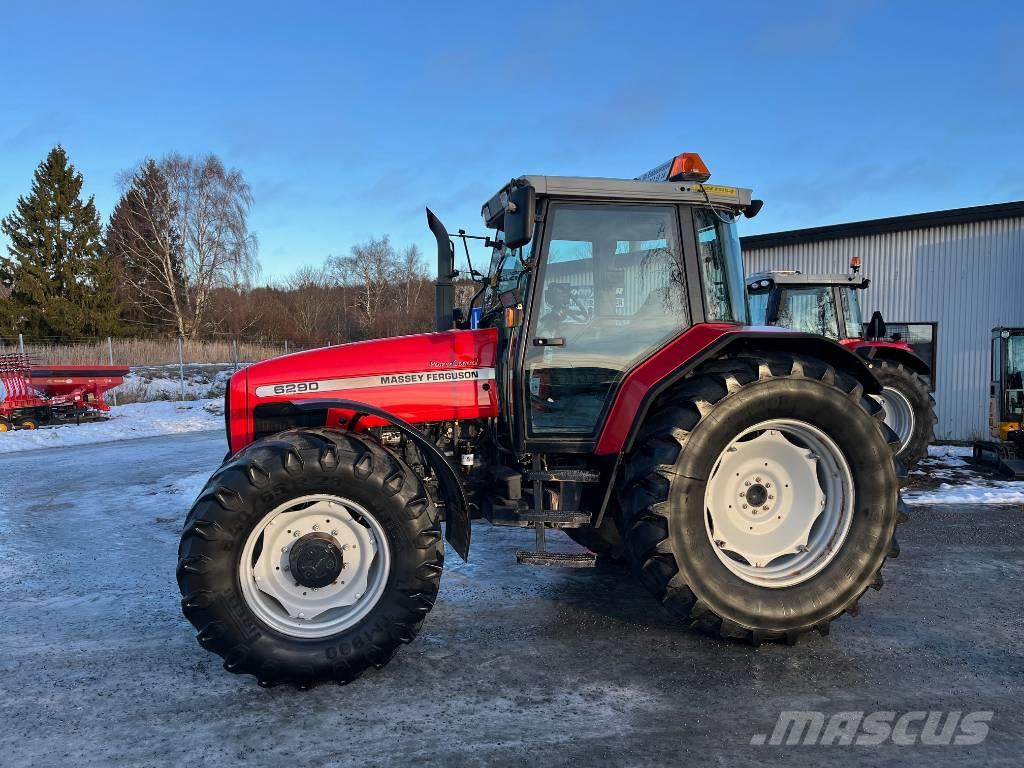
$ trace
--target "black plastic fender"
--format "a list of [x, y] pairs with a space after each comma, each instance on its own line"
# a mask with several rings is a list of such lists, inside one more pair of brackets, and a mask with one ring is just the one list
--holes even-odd
[[354, 415], [347, 426], [350, 430], [363, 415], [370, 415], [384, 420], [408, 437], [421, 451], [425, 459], [437, 477], [445, 505], [445, 538], [462, 559], [468, 562], [471, 537], [470, 511], [462, 482], [455, 468], [443, 453], [419, 430], [412, 424], [382, 409], [362, 402], [340, 399], [290, 400], [291, 405], [300, 410], [322, 410], [330, 408], [352, 411]]
[[900, 363], [921, 376], [931, 376], [931, 368], [925, 361], [912, 352], [897, 347], [873, 346], [868, 342], [863, 345], [855, 347], [857, 354], [867, 360], [870, 368], [873, 360], [887, 360]]

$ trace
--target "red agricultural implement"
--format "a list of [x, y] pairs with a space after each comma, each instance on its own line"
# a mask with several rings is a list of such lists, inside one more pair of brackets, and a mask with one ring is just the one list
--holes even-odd
[[111, 366], [32, 366], [28, 355], [17, 353], [0, 354], [0, 433], [14, 428], [33, 429], [45, 425], [96, 420], [102, 418], [110, 408], [103, 396], [106, 391], [121, 384], [129, 369], [125, 367]]

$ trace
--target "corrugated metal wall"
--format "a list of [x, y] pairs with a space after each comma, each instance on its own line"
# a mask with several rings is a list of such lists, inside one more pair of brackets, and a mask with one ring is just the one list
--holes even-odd
[[935, 393], [938, 415], [937, 435], [940, 439], [967, 440], [987, 434], [991, 329], [997, 325], [1024, 326], [1024, 217], [765, 248], [743, 250], [747, 272], [792, 268], [807, 273], [846, 272], [851, 256], [863, 257], [863, 273], [873, 281], [861, 297], [865, 320], [878, 309], [887, 321], [938, 322], [938, 358]]

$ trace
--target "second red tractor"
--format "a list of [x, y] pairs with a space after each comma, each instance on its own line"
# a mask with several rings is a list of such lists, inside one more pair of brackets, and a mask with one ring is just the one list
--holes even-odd
[[869, 285], [869, 280], [859, 275], [859, 259], [855, 259], [849, 274], [811, 275], [789, 270], [757, 273], [747, 277], [747, 288], [753, 322], [786, 327], [829, 337], [863, 357], [882, 386], [882, 392], [876, 396], [884, 411], [885, 421], [901, 440], [897, 458], [910, 468], [927, 455], [928, 446], [934, 440], [935, 404], [927, 380], [932, 374], [930, 366], [918, 356], [904, 339], [886, 339], [886, 328], [880, 314], [875, 312], [867, 326], [863, 321], [859, 293]]

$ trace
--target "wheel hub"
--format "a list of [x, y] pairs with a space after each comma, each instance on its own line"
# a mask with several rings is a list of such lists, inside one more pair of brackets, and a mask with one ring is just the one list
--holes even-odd
[[890, 387], [883, 387], [882, 393], [874, 397], [882, 407], [884, 416], [884, 421], [897, 435], [900, 441], [900, 448], [901, 452], [908, 445], [914, 433], [916, 418], [914, 410], [906, 396], [896, 388]]
[[723, 451], [707, 483], [705, 498], [707, 532], [721, 561], [744, 580], [765, 586], [788, 586], [809, 578], [829, 561], [845, 537], [852, 512], [852, 481], [846, 461], [837, 447], [824, 433], [809, 424], [788, 420], [774, 420], [745, 430]]
[[239, 577], [246, 602], [260, 619], [275, 629], [297, 637], [323, 637], [340, 631], [359, 621], [375, 604], [384, 590], [390, 570], [390, 556], [383, 527], [365, 510], [351, 501], [327, 495], [314, 495], [294, 499], [268, 514], [248, 537], [239, 561]]
[[289, 554], [289, 569], [298, 584], [306, 587], [318, 589], [333, 583], [341, 573], [344, 566], [342, 551], [336, 540], [330, 534], [315, 532], [302, 536], [291, 548]]

